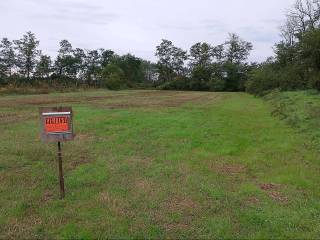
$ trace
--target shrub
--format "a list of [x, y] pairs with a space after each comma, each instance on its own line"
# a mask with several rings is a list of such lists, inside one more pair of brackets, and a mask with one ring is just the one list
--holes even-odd
[[158, 89], [163, 90], [189, 90], [189, 82], [187, 77], [179, 76], [172, 81], [166, 82], [159, 86]]
[[257, 96], [261, 96], [264, 95], [271, 90], [275, 89], [279, 87], [279, 77], [277, 73], [271, 64], [267, 64], [265, 65], [252, 71], [249, 75], [248, 81], [246, 83], [245, 88], [246, 86], [246, 91]]
[[124, 74], [121, 68], [120, 68], [116, 65], [112, 64], [108, 64], [103, 70], [101, 75], [102, 79], [102, 84], [105, 88], [106, 87], [111, 90], [119, 90], [127, 87], [127, 83], [126, 85]]
[[216, 77], [212, 77], [209, 82], [209, 85], [208, 86], [210, 91], [213, 91], [220, 92], [225, 90], [226, 83], [224, 79], [222, 78]]

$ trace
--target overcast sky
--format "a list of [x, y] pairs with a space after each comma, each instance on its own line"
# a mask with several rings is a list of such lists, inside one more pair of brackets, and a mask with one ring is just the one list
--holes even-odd
[[238, 33], [244, 39], [253, 43], [254, 50], [250, 57], [250, 61], [262, 61], [273, 54], [272, 46], [279, 40], [279, 27], [284, 20], [286, 10], [292, 6], [294, 0], [0, 0], [0, 38], [18, 39], [27, 31], [33, 31], [40, 41], [40, 47], [45, 53], [55, 56], [59, 41], [63, 39], [68, 39], [74, 47], [90, 49], [104, 48], [113, 50], [120, 54], [131, 53], [155, 62], [154, 54], [156, 45], [160, 43], [162, 38], [173, 41], [176, 46], [187, 49], [193, 44], [200, 41], [205, 41], [215, 45], [224, 42], [230, 32]]

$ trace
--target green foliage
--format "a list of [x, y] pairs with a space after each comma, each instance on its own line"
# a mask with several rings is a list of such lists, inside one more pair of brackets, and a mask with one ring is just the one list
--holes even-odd
[[260, 65], [260, 69], [251, 74], [249, 82], [247, 84], [247, 91], [257, 95], [261, 95], [268, 91], [278, 88], [284, 91], [289, 90], [296, 90], [313, 89], [320, 90], [320, 19], [319, 17], [320, 5], [318, 1], [304, 0], [297, 0], [294, 6], [287, 14], [287, 20], [285, 24], [281, 29], [283, 40], [279, 43], [275, 45], [275, 58]]
[[210, 91], [217, 92], [221, 92], [225, 91], [226, 87], [226, 80], [220, 77], [216, 77], [214, 76], [210, 78], [208, 86]]
[[178, 76], [172, 81], [170, 81], [166, 82], [159, 86], [157, 88], [161, 90], [189, 90], [192, 89], [188, 86], [190, 86], [190, 79], [186, 77], [182, 76]]
[[156, 54], [155, 54], [159, 59], [157, 64], [158, 68], [159, 78], [160, 83], [166, 82], [174, 80], [175, 76], [183, 75], [185, 61], [188, 59], [187, 52], [178, 47], [174, 46], [172, 42], [168, 40], [162, 40], [161, 44], [160, 45], [156, 47]]
[[[140, 88], [150, 87], [157, 79], [156, 69], [154, 64], [129, 54], [122, 56], [117, 55], [111, 50], [100, 49], [96, 50], [85, 50], [78, 48], [73, 48], [71, 43], [67, 39], [60, 41], [60, 46], [57, 57], [53, 60], [47, 55], [43, 54], [38, 48], [39, 42], [33, 33], [28, 32], [19, 40], [14, 40], [13, 43], [6, 38], [2, 39], [0, 45], [0, 86], [11, 85], [18, 85], [15, 87], [20, 87], [27, 84], [31, 87], [41, 87], [44, 85], [54, 88], [87, 87], [99, 87], [105, 86], [105, 80], [110, 88], [118, 89], [123, 87]], [[122, 70], [120, 74], [118, 70], [106, 77], [109, 79], [101, 78], [103, 70], [109, 65], [115, 65]]]
[[37, 59], [40, 53], [41, 52], [37, 49], [39, 45], [39, 41], [38, 41], [35, 36], [32, 32], [28, 32], [19, 40], [15, 40], [14, 42], [17, 53], [15, 64], [17, 65], [21, 74], [29, 80], [33, 72], [36, 65]]
[[[246, 61], [252, 49], [252, 44], [243, 40], [237, 34], [230, 34], [229, 38], [223, 45], [212, 46], [206, 42], [193, 44], [190, 49], [189, 64], [189, 69], [184, 70], [186, 58], [185, 57], [177, 58], [177, 55], [184, 56], [185, 53], [180, 49], [174, 46], [172, 42], [164, 39], [161, 44], [157, 47], [156, 56], [158, 56], [158, 68], [160, 87], [162, 89], [190, 90], [203, 91], [244, 91], [249, 69], [245, 61]], [[177, 71], [176, 62], [179, 67], [180, 71]], [[180, 80], [184, 78], [188, 80]]]
[[273, 91], [266, 95], [264, 98], [267, 102], [271, 104], [273, 109], [272, 114], [277, 117], [283, 120], [288, 124], [298, 130], [299, 132], [307, 135], [306, 142], [311, 142], [310, 147], [318, 149], [320, 142], [320, 113], [319, 109], [320, 105], [320, 96], [318, 92], [314, 92], [309, 90], [309, 91], [282, 92], [278, 91]]
[[233, 34], [229, 34], [229, 39], [225, 42], [224, 47], [225, 45], [225, 51], [224, 55], [226, 59], [226, 62], [230, 63], [239, 64], [243, 63], [247, 59], [249, 55], [251, 50], [253, 49], [253, 45], [249, 42], [247, 42], [243, 40], [236, 34], [232, 33]]
[[50, 57], [50, 56], [45, 55], [41, 55], [40, 58], [40, 59], [36, 66], [35, 77], [42, 79], [45, 78], [49, 78], [52, 71], [52, 61]]
[[114, 64], [109, 64], [102, 70], [102, 74], [101, 74], [103, 85], [104, 86], [112, 90], [119, 90], [127, 87], [125, 80], [125, 75], [122, 69], [116, 65]]
[[190, 48], [190, 54], [191, 60], [190, 58], [191, 64], [190, 62], [191, 66], [208, 66], [211, 64], [212, 58], [214, 55], [213, 47], [209, 44], [204, 42], [205, 43], [197, 43]]
[[279, 87], [279, 81], [278, 83], [279, 76], [275, 71], [274, 66], [271, 64], [266, 64], [254, 70], [249, 74], [249, 78], [246, 84], [246, 91], [252, 94], [257, 95], [262, 95], [266, 94], [269, 90], [275, 89]]
[[15, 54], [12, 42], [10, 42], [7, 38], [3, 38], [1, 41], [0, 46], [0, 80], [1, 78], [4, 83], [4, 79], [7, 77], [10, 77], [12, 74], [13, 68], [15, 64]]
[[202, 91], [209, 90], [209, 82], [211, 78], [212, 74], [211, 68], [202, 65], [198, 65], [194, 67], [192, 72], [191, 74], [190, 83], [189, 85], [190, 89], [198, 91]]

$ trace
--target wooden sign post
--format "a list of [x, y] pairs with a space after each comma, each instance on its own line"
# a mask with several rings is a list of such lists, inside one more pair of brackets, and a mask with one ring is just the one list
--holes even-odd
[[71, 107], [61, 107], [51, 108], [46, 107], [46, 108], [39, 108], [41, 124], [41, 139], [45, 142], [49, 143], [50, 142], [58, 142], [58, 167], [59, 171], [60, 193], [60, 198], [63, 199], [65, 195], [64, 178], [63, 174], [62, 157], [61, 142], [70, 141], [74, 139], [73, 124], [72, 119], [73, 115]]

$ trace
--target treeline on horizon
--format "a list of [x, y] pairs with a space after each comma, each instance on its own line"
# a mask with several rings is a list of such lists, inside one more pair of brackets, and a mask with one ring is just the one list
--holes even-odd
[[43, 86], [62, 87], [78, 86], [104, 87], [115, 90], [129, 88], [148, 88], [152, 87], [160, 89], [185, 90], [243, 91], [247, 71], [252, 67], [244, 62], [247, 58], [252, 47], [251, 43], [243, 41], [235, 34], [230, 34], [229, 39], [223, 44], [214, 47], [207, 43], [197, 43], [191, 47], [189, 53], [176, 46], [169, 40], [163, 40], [156, 48], [157, 63], [152, 63], [130, 54], [120, 56], [113, 51], [104, 49], [90, 50], [74, 48], [68, 40], [62, 40], [56, 58], [53, 59], [38, 49], [39, 41], [32, 32], [27, 32], [21, 39], [11, 41], [4, 37], [0, 44], [0, 85], [24, 86], [28, 85], [36, 87]]
[[136, 57], [130, 54], [119, 56], [114, 51], [105, 49], [89, 50], [78, 48], [74, 48], [68, 40], [64, 40], [60, 41], [60, 47], [57, 54], [57, 58], [53, 59], [38, 49], [39, 45], [39, 41], [32, 32], [27, 32], [21, 39], [11, 41], [6, 38], [2, 39], [0, 45], [0, 85], [26, 86], [39, 87], [78, 87], [82, 86], [97, 87], [106, 87], [111, 89], [132, 88], [143, 87], [152, 83], [154, 64]]
[[154, 88], [168, 90], [226, 91], [247, 91], [256, 95], [263, 95], [275, 89], [286, 90], [315, 89], [320, 90], [320, 0], [297, 0], [292, 9], [288, 11], [286, 23], [281, 27], [282, 40], [274, 46], [275, 56], [260, 64], [246, 62], [253, 47], [252, 43], [243, 40], [236, 34], [229, 34], [228, 38], [224, 43], [215, 46], [205, 42], [199, 42], [190, 47], [188, 51], [178, 47], [168, 40], [163, 40], [156, 48], [155, 55], [158, 59], [157, 63], [153, 63], [129, 54], [120, 56], [113, 51], [104, 49], [90, 50], [74, 48], [68, 40], [62, 40], [56, 58], [53, 59], [38, 49], [40, 43], [32, 32], [27, 32], [21, 39], [11, 41], [6, 38], [2, 39], [0, 45], [0, 85], [6, 86], [31, 86], [66, 87], [75, 86], [104, 87], [115, 90], [129, 88]]

